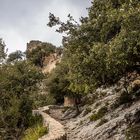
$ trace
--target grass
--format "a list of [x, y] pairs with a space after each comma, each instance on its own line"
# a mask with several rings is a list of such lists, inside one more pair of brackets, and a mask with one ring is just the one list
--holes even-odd
[[126, 132], [126, 140], [140, 140], [140, 124], [136, 124], [134, 125], [129, 127]]
[[108, 120], [106, 119], [101, 119], [101, 121], [95, 126], [98, 127], [108, 122]]
[[90, 117], [90, 121], [95, 121], [100, 119], [106, 114], [108, 110], [107, 107], [103, 106], [105, 107], [100, 108], [97, 113], [91, 115]]
[[127, 91], [123, 91], [120, 95], [116, 100], [114, 103], [113, 105], [112, 103], [112, 109], [115, 109], [122, 105], [129, 105], [130, 104], [131, 105], [133, 101], [133, 97], [132, 99], [133, 94], [131, 93], [132, 94], [125, 92]]
[[37, 139], [45, 135], [46, 133], [47, 135], [48, 129], [41, 124], [36, 124], [38, 125], [33, 126], [35, 127], [29, 128], [26, 130], [24, 135], [26, 135], [20, 140], [39, 140]]
[[91, 112], [93, 110], [89, 107], [87, 107], [84, 112], [83, 115], [84, 116]]
[[25, 130], [23, 137], [23, 138], [20, 139], [23, 140], [39, 140], [37, 139], [43, 136], [48, 133], [48, 131], [47, 127], [44, 127], [43, 124], [43, 119], [41, 115], [35, 115], [31, 120], [31, 124], [29, 128]]

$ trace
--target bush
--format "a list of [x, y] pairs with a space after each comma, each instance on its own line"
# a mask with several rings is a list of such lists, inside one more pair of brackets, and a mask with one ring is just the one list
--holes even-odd
[[37, 93], [38, 91], [37, 83], [41, 82], [43, 76], [40, 70], [39, 70], [35, 67], [26, 61], [20, 61], [15, 63], [2, 65], [0, 69], [0, 119], [0, 137], [1, 135], [3, 140], [12, 139], [19, 139], [19, 137], [25, 132], [23, 131], [29, 127], [30, 127], [30, 122], [32, 117], [33, 101], [30, 97], [33, 94]]
[[125, 92], [123, 92], [120, 96], [118, 100], [118, 102], [121, 106], [123, 104], [130, 103], [132, 101], [132, 97], [129, 93]]
[[34, 100], [34, 108], [42, 107], [43, 106], [51, 105], [55, 104], [56, 100], [55, 99], [52, 95], [48, 94], [47, 95], [45, 94], [37, 94], [31, 98], [35, 99]]
[[134, 80], [132, 83], [132, 87], [131, 92], [135, 97], [136, 98], [138, 99], [140, 96], [140, 80]]
[[95, 121], [102, 118], [107, 112], [108, 111], [107, 107], [103, 107], [99, 109], [98, 112], [90, 116], [90, 121]]
[[140, 138], [140, 124], [136, 124], [138, 125], [134, 125], [128, 128], [126, 132], [126, 140], [139, 140]]
[[83, 115], [85, 116], [86, 115], [92, 111], [93, 110], [89, 107], [88, 106], [85, 110]]
[[48, 130], [47, 128], [43, 126], [43, 120], [41, 116], [36, 116], [32, 118], [32, 122], [31, 123], [35, 122], [33, 123], [36, 124], [26, 130], [24, 133], [24, 135], [22, 139], [20, 140], [39, 140], [37, 139], [41, 137], [46, 134], [47, 134]]
[[67, 79], [66, 78], [66, 74], [68, 70], [66, 65], [61, 63], [61, 66], [59, 63], [57, 66], [51, 73], [48, 77], [46, 81], [46, 86], [47, 88], [49, 93], [56, 99], [56, 103], [58, 104], [62, 104], [64, 101], [64, 96], [67, 95], [72, 95], [70, 90], [68, 89], [69, 83]]
[[39, 138], [45, 135], [45, 133], [46, 135], [48, 131], [47, 128], [44, 127], [40, 124], [35, 125], [33, 128], [30, 128], [25, 131], [25, 135], [23, 139], [22, 137], [22, 140], [38, 140], [38, 138]]

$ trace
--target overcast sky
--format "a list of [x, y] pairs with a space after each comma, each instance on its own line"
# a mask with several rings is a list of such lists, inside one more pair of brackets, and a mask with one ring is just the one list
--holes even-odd
[[20, 50], [25, 51], [26, 47], [26, 43], [30, 41], [31, 40], [37, 40], [50, 42], [57, 46], [61, 46], [61, 35], [55, 32], [55, 30], [46, 26], [48, 19], [49, 12], [54, 13], [55, 15], [60, 17], [60, 19], [65, 20], [68, 14], [71, 13], [75, 19], [79, 19], [82, 16], [86, 16], [87, 12], [86, 8], [90, 7], [91, 3], [91, 0], [0, 0], [0, 37], [1, 39], [2, 37], [6, 44], [9, 51], [10, 52], [12, 52], [16, 50]]

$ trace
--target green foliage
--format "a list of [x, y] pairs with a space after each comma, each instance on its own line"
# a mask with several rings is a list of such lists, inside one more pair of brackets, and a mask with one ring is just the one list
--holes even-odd
[[107, 107], [103, 107], [99, 109], [98, 112], [90, 116], [90, 121], [95, 121], [100, 119], [106, 114], [108, 110]]
[[132, 101], [132, 94], [126, 93], [128, 92], [125, 92], [121, 93], [121, 94], [117, 101], [119, 105], [126, 104], [127, 103], [131, 103]]
[[126, 90], [121, 93], [119, 97], [118, 97], [116, 101], [113, 105], [114, 108], [116, 108], [121, 105], [128, 104], [128, 105], [133, 103], [135, 101], [139, 100], [140, 92], [139, 87], [137, 86], [133, 87], [133, 88], [129, 86], [128, 85], [129, 90], [127, 92]]
[[42, 67], [43, 67], [43, 63], [45, 59], [45, 57], [49, 56], [50, 54], [55, 52], [55, 46], [49, 43], [42, 43], [42, 45], [40, 46], [36, 46], [38, 47], [31, 49], [33, 50], [27, 50], [26, 55], [27, 59], [31, 61], [31, 62], [37, 66]]
[[56, 103], [56, 101], [54, 97], [50, 94], [44, 95], [46, 94], [36, 94], [32, 96], [32, 97], [34, 101], [34, 108], [42, 107], [48, 105], [52, 105]]
[[28, 128], [30, 129], [26, 130], [26, 134], [24, 138], [21, 140], [39, 140], [37, 139], [45, 135], [46, 133], [47, 135], [47, 130], [48, 132], [47, 128], [43, 127], [44, 126], [37, 124], [39, 125], [37, 125], [32, 128]]
[[108, 122], [108, 120], [104, 118], [100, 120], [100, 122], [95, 126], [98, 127]]
[[3, 64], [0, 68], [0, 88], [1, 86], [0, 95], [0, 136], [1, 134], [3, 140], [12, 139], [19, 139], [24, 130], [30, 126], [31, 125], [32, 115], [33, 101], [30, 97], [31, 94], [35, 94], [37, 91], [37, 83], [40, 82], [43, 77], [43, 76], [40, 71], [29, 63], [25, 61], [21, 61], [13, 64]]
[[140, 138], [140, 124], [136, 124], [134, 125], [129, 127], [126, 132], [126, 140], [139, 140]]
[[37, 119], [36, 120], [35, 125], [27, 129], [24, 133], [23, 139], [22, 137], [21, 140], [39, 140], [37, 139], [43, 136], [48, 133], [48, 129], [47, 128], [43, 126], [43, 119], [40, 119], [43, 117], [39, 116], [35, 117], [37, 116], [33, 117]]
[[69, 83], [66, 77], [66, 75], [68, 71], [67, 66], [65, 64], [61, 63], [62, 64], [58, 64], [57, 66], [48, 77], [46, 83], [47, 88], [49, 89], [49, 93], [53, 95], [56, 100], [57, 103], [63, 103], [64, 97], [66, 95], [71, 95], [71, 96], [73, 95], [69, 89], [68, 90]]
[[5, 48], [5, 44], [1, 38], [0, 39], [0, 64], [6, 56]]
[[18, 50], [14, 52], [9, 54], [8, 57], [7, 62], [12, 62], [22, 60], [22, 59], [24, 55], [22, 51]]
[[51, 27], [56, 25], [60, 25], [58, 32], [65, 32], [68, 36], [63, 37], [64, 53], [63, 58], [68, 68], [67, 79], [69, 83], [68, 89], [75, 93], [86, 94], [92, 92], [94, 88], [95, 88], [103, 84], [111, 84], [115, 82], [121, 78], [126, 72], [139, 65], [140, 55], [140, 2], [139, 0], [130, 0], [126, 1], [114, 0], [104, 0], [100, 1], [98, 0], [94, 0], [91, 7], [89, 9], [89, 16], [81, 19], [81, 23], [80, 25], [75, 22], [73, 18], [69, 14], [69, 20], [65, 23], [61, 22], [59, 18], [57, 18], [51, 13], [49, 17], [51, 21], [47, 24]]

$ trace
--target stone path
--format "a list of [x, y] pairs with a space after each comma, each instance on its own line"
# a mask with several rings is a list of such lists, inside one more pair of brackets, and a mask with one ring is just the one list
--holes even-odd
[[66, 133], [63, 125], [58, 121], [53, 118], [49, 115], [49, 110], [50, 110], [49, 106], [44, 107], [40, 108], [37, 110], [33, 110], [33, 113], [36, 114], [40, 114], [43, 118], [44, 122], [44, 126], [48, 127], [49, 131], [48, 134], [38, 139], [39, 140], [64, 140], [68, 139], [66, 137]]

